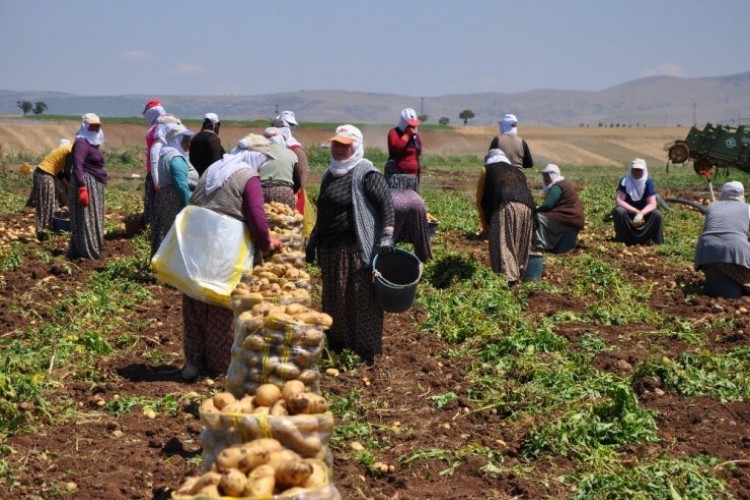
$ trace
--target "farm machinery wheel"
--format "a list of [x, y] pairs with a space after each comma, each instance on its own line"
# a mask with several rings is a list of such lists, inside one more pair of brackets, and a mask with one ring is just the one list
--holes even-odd
[[668, 150], [668, 156], [670, 161], [674, 164], [681, 164], [687, 161], [689, 157], [689, 152], [688, 148], [684, 143], [684, 141], [676, 141]]

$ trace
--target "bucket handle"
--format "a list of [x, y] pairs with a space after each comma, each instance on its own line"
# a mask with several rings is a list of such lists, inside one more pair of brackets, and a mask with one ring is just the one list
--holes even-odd
[[374, 269], [372, 273], [372, 282], [375, 283], [376, 283], [378, 278], [382, 277], [382, 274], [376, 269]]

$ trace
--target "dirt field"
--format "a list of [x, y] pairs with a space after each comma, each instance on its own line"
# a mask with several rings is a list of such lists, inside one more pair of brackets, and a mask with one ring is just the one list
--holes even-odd
[[[61, 426], [39, 422], [32, 432], [19, 432], [4, 438], [1, 449], [18, 482], [13, 487], [0, 483], [0, 498], [167, 499], [185, 477], [198, 471], [201, 426], [196, 403], [223, 383], [223, 379], [187, 384], [181, 381], [182, 318], [180, 293], [144, 277], [142, 283], [155, 299], [117, 313], [140, 334], [134, 348], [115, 350], [95, 366], [99, 383], [83, 382], [64, 374], [65, 367], [53, 367], [61, 373], [54, 400], [75, 402], [77, 409]], [[394, 469], [376, 474], [354, 459], [352, 449], [334, 449], [334, 482], [345, 499], [508, 499], [571, 498], [576, 492], [559, 478], [577, 472], [574, 461], [559, 454], [538, 458], [531, 478], [522, 452], [529, 422], [475, 407], [466, 390], [477, 381], [469, 379], [468, 359], [448, 357], [449, 346], [431, 334], [418, 330], [414, 323], [427, 315], [417, 306], [404, 315], [386, 314], [383, 357], [373, 366], [322, 378], [323, 392], [342, 397], [356, 393], [367, 413], [361, 417], [374, 425], [374, 438], [386, 444], [376, 458]], [[725, 480], [729, 498], [750, 499], [750, 406], [747, 401], [723, 402], [714, 397], [687, 397], [646, 382], [637, 388], [640, 405], [657, 413], [659, 443], [628, 445], [619, 450], [621, 463], [634, 464], [663, 456], [683, 458], [709, 453], [720, 461], [711, 472]], [[704, 353], [721, 353], [750, 343], [750, 315], [738, 313], [750, 307], [750, 298], [714, 299], [695, 293], [703, 285], [700, 274], [675, 266], [671, 256], [650, 252], [627, 254], [607, 242], [605, 234], [590, 234], [571, 255], [579, 255], [600, 247], [634, 282], [653, 283], [647, 307], [663, 316], [713, 326], [705, 331]], [[64, 255], [68, 242], [66, 235], [54, 235], [42, 244], [28, 237], [22, 267], [4, 273], [0, 282], [0, 337], [12, 339], [27, 327], [27, 310], [62, 301], [66, 291], [76, 291], [95, 277], [110, 259], [135, 255], [134, 242], [127, 234], [108, 233], [100, 261], [75, 260], [72, 273], [52, 258]], [[570, 165], [622, 165], [635, 155], [645, 156], [648, 161], [664, 161], [663, 143], [685, 136], [685, 129], [522, 129], [538, 164], [547, 159]], [[595, 354], [594, 366], [598, 370], [625, 378], [654, 353], [673, 359], [696, 347], [678, 337], [646, 331], [651, 325], [632, 323], [619, 326], [597, 325], [595, 335], [612, 348]], [[72, 137], [78, 124], [0, 124], [0, 142], [5, 153], [43, 154], [62, 137]], [[424, 132], [425, 146], [431, 154], [483, 154], [496, 130], [468, 127], [449, 132]], [[192, 402], [181, 402], [176, 417], [159, 413], [152, 420], [136, 409], [117, 415], [100, 409], [105, 403], [137, 396], [155, 399], [193, 394]], [[556, 295], [540, 289], [530, 294], [523, 314], [546, 318], [560, 310], [583, 315], [589, 304], [572, 296]], [[469, 449], [480, 446], [499, 451], [502, 473], [487, 473], [485, 459], [467, 454], [455, 469], [438, 455], [406, 463], [398, 461], [411, 453]], [[488, 268], [487, 242], [467, 236], [465, 232], [439, 232], [440, 244]], [[144, 126], [105, 125], [108, 148], [142, 147]], [[579, 349], [581, 337], [592, 334], [592, 323], [569, 321], [555, 327], [555, 333], [569, 340], [571, 349]], [[18, 212], [0, 216], [0, 225], [24, 228], [33, 223], [33, 209], [19, 207]], [[544, 281], [556, 285], [572, 281], [571, 272], [561, 265], [544, 269]], [[307, 145], [326, 141], [328, 132], [301, 128], [298, 136]], [[459, 397], [438, 411], [428, 396], [455, 392]], [[366, 141], [384, 142], [385, 128], [365, 128]], [[226, 142], [235, 141], [250, 130], [228, 128], [221, 133]], [[33, 423], [40, 409], [19, 404]], [[40, 322], [58, 318], [38, 317]]]
[[[65, 380], [55, 397], [79, 401], [80, 417], [63, 426], [39, 426], [35, 432], [12, 435], [3, 444], [15, 450], [9, 459], [15, 464], [19, 485], [11, 490], [0, 484], [1, 498], [48, 498], [54, 496], [82, 499], [167, 498], [185, 475], [196, 470], [195, 459], [200, 456], [200, 426], [196, 404], [183, 404], [177, 417], [158, 415], [152, 421], [137, 410], [117, 416], [96, 410], [105, 402], [136, 395], [154, 398], [194, 392], [205, 398], [211, 389], [206, 383], [184, 384], [179, 377], [179, 365], [151, 361], [141, 356], [113, 354], [96, 367], [104, 382], [94, 384]], [[404, 315], [386, 314], [384, 355], [374, 367], [361, 367], [356, 373], [322, 378], [323, 391], [337, 396], [357, 392], [361, 401], [372, 401], [365, 419], [382, 427], [391, 446], [377, 457], [386, 464], [398, 464], [398, 458], [416, 450], [455, 449], [474, 443], [502, 451], [504, 469], [523, 468], [522, 443], [527, 431], [523, 421], [509, 420], [494, 412], [465, 413], [474, 406], [463, 397], [437, 412], [425, 396], [453, 391], [463, 395], [462, 387], [470, 386], [463, 363], [444, 356], [449, 346], [414, 327], [413, 321], [425, 313], [416, 307]], [[538, 465], [545, 477], [531, 479], [508, 472], [498, 475], [485, 474], [471, 456], [453, 474], [441, 475], [447, 464], [438, 458], [421, 460], [415, 465], [397, 465], [393, 472], [375, 475], [344, 455], [352, 450], [336, 450], [333, 477], [344, 498], [404, 499], [553, 498], [569, 497], [568, 487], [554, 479], [571, 471], [572, 463], [563, 457], [544, 458]], [[705, 452], [739, 466], [725, 475], [729, 490], [737, 498], [750, 498], [750, 469], [746, 466], [750, 450], [750, 407], [746, 402], [724, 403], [709, 397], [683, 397], [646, 385], [638, 390], [642, 405], [657, 412], [660, 443], [627, 447], [621, 451], [623, 462], [666, 454], [687, 457]], [[45, 254], [64, 252], [68, 241], [61, 235], [39, 245], [22, 268], [6, 274], [2, 293], [7, 299], [0, 307], [0, 328], [4, 333], [22, 330], [24, 320], [19, 310], [44, 302], [59, 300], [59, 291], [77, 289], [110, 258], [132, 255], [131, 241], [123, 235], [114, 235], [105, 243], [102, 261], [76, 261], [77, 272], [70, 274], [45, 260]], [[638, 264], [638, 255], [627, 257], [623, 267], [637, 279], [657, 283], [650, 306], [664, 315], [673, 315], [688, 320], [730, 318], [749, 301], [745, 299], [711, 301], [700, 296], [687, 303], [685, 293], [700, 286], [698, 274], [672, 267], [668, 257], [659, 257], [648, 268]], [[691, 347], [673, 337], [645, 338], [638, 324], [598, 329], [597, 335], [615, 348], [598, 355], [595, 364], [600, 370], [626, 376], [655, 349], [672, 358]], [[144, 350], [158, 349], [166, 358], [181, 351], [180, 293], [146, 281], [156, 300], [121, 313], [135, 322], [147, 319], [149, 326], [141, 332]], [[718, 353], [749, 342], [750, 319], [736, 318], [734, 330], [714, 329], [705, 348]], [[558, 310], [586, 311], [586, 303], [540, 291], [530, 297], [527, 314], [548, 315]], [[468, 240], [460, 233], [443, 234], [447, 244], [488, 267], [486, 242]], [[574, 344], [587, 331], [591, 324], [564, 323], [556, 331]], [[569, 279], [564, 268], [545, 269], [545, 281], [561, 284]], [[673, 287], [674, 281], [688, 285], [683, 289]], [[574, 252], [587, 252], [585, 245]], [[70, 491], [59, 491], [62, 483]]]
[[[625, 165], [636, 156], [645, 158], [651, 165], [666, 164], [666, 153], [663, 148], [666, 143], [685, 138], [687, 130], [682, 128], [525, 128], [521, 126], [518, 133], [528, 141], [536, 165], [549, 163], [583, 166], [589, 165], [612, 166]], [[41, 155], [53, 148], [62, 137], [72, 138], [79, 127], [77, 122], [38, 122], [18, 120], [0, 121], [0, 145], [5, 153], [16, 153]], [[495, 127], [468, 127], [455, 127], [449, 131], [422, 131], [425, 155], [451, 155], [484, 154], [493, 136], [498, 133]], [[142, 147], [144, 141], [145, 125], [107, 124], [105, 120], [103, 125], [106, 139], [105, 148], [117, 150], [133, 147]], [[327, 142], [333, 131], [303, 127], [296, 131], [295, 136], [307, 147]], [[388, 128], [383, 126], [362, 126], [366, 146], [385, 149]], [[222, 139], [225, 145], [233, 145], [244, 135], [251, 132], [260, 133], [260, 129], [223, 126], [221, 130]]]

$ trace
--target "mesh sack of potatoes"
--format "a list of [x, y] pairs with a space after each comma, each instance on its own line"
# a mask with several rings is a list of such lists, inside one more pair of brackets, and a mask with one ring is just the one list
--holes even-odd
[[231, 307], [236, 316], [250, 310], [259, 303], [264, 302], [277, 305], [283, 305], [295, 303], [310, 306], [311, 302], [311, 298], [310, 291], [306, 288], [298, 288], [296, 285], [292, 286], [286, 286], [286, 290], [279, 286], [270, 286], [267, 290], [257, 291], [250, 291], [255, 289], [246, 283], [240, 282], [231, 293]]
[[252, 396], [260, 385], [270, 383], [279, 386], [290, 380], [300, 380], [309, 392], [320, 393], [319, 385], [320, 373], [317, 367], [325, 345], [325, 331], [333, 322], [329, 315], [315, 311], [301, 304], [273, 304], [266, 301], [255, 305], [252, 309], [235, 316], [235, 336], [231, 352], [231, 360], [226, 379], [226, 387], [236, 398], [248, 394]]
[[203, 425], [201, 437], [204, 471], [210, 470], [214, 463], [221, 465], [222, 451], [233, 446], [265, 438], [272, 438], [278, 441], [285, 450], [289, 450], [303, 458], [322, 460], [330, 469], [332, 457], [328, 444], [334, 425], [334, 419], [323, 396], [305, 391], [305, 386], [297, 381], [290, 381], [281, 388], [272, 384], [261, 385], [255, 395], [238, 399], [228, 392], [220, 393], [203, 401], [200, 407], [200, 418]]
[[286, 447], [279, 440], [272, 438], [260, 438], [248, 442], [234, 444], [221, 450], [203, 474], [186, 478], [178, 489], [172, 494], [172, 498], [179, 500], [205, 498], [282, 499], [335, 500], [341, 498], [331, 481], [331, 471], [330, 462], [315, 458], [306, 458]]

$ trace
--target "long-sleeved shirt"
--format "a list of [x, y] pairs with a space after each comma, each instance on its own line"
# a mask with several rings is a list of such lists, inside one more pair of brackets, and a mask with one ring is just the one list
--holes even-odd
[[388, 134], [388, 148], [389, 158], [395, 163], [395, 173], [400, 174], [418, 175], [420, 171], [419, 157], [422, 149], [421, 140], [418, 134], [409, 128], [405, 133], [397, 127], [390, 130]]
[[77, 137], [73, 145], [73, 177], [79, 187], [85, 185], [84, 180], [84, 173], [88, 173], [101, 183], [106, 185], [108, 177], [107, 173], [104, 169], [104, 158], [102, 153], [98, 147], [90, 144], [82, 137]]

